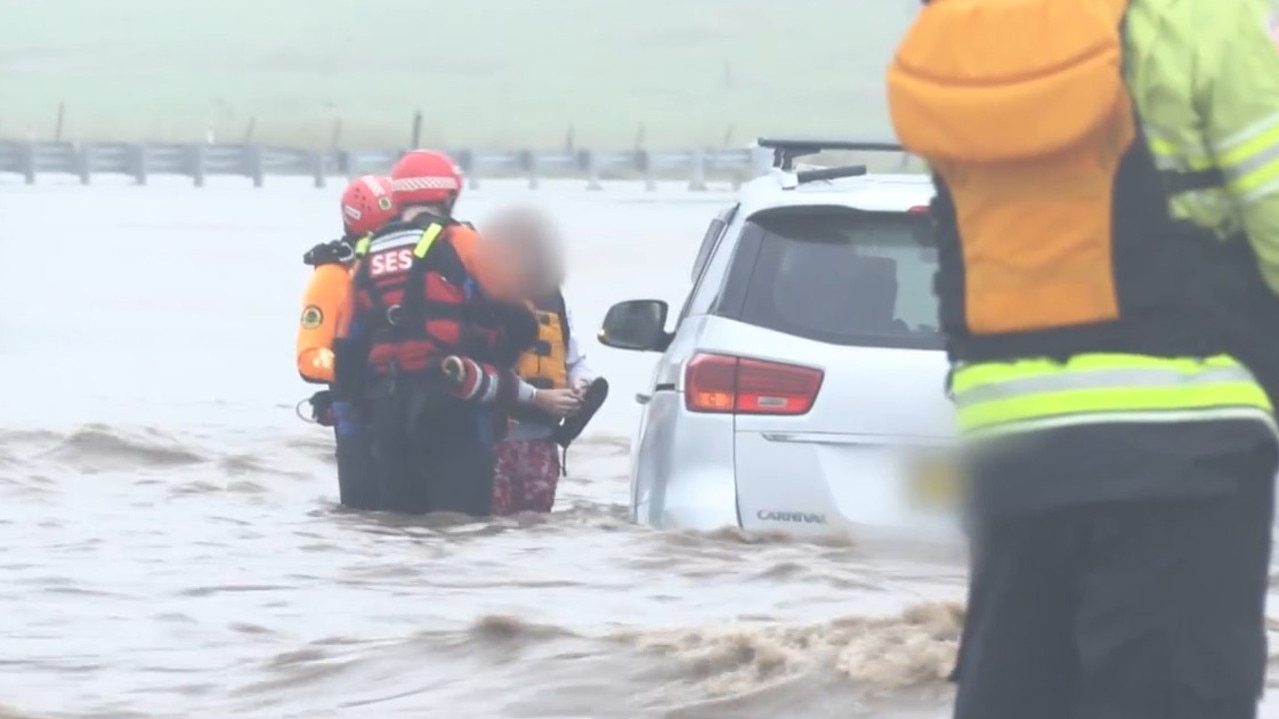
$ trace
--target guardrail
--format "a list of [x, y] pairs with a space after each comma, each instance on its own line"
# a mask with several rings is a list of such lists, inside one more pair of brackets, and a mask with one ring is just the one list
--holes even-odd
[[[328, 178], [387, 172], [404, 151], [379, 151], [317, 150], [249, 144], [176, 144], [104, 142], [88, 143], [0, 140], [0, 173], [20, 174], [27, 184], [34, 184], [40, 175], [54, 173], [76, 176], [87, 186], [96, 175], [109, 174], [131, 177], [139, 184], [146, 184], [149, 175], [175, 175], [191, 177], [195, 186], [202, 187], [210, 176], [238, 176], [250, 179], [255, 187], [262, 187], [267, 176], [310, 176], [317, 188], [326, 186]], [[649, 189], [655, 189], [658, 178], [680, 177], [688, 180], [690, 190], [705, 190], [708, 176], [723, 174], [737, 182], [767, 171], [771, 153], [750, 147], [654, 152], [645, 150], [619, 151], [490, 151], [463, 149], [450, 152], [466, 174], [469, 186], [476, 188], [485, 177], [527, 177], [530, 187], [536, 188], [542, 176], [583, 177], [589, 189], [599, 189], [602, 178], [641, 176]]]

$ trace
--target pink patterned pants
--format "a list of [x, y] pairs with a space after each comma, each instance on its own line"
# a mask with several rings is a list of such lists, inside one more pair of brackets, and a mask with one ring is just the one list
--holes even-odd
[[496, 447], [496, 468], [494, 482], [493, 514], [499, 516], [509, 515], [524, 511], [539, 512], [550, 512], [553, 506], [561, 468], [558, 445], [549, 439], [499, 442]]

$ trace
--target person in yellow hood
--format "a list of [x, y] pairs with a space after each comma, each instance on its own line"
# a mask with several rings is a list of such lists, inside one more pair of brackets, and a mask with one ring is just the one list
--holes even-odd
[[498, 515], [551, 511], [564, 465], [562, 453], [604, 400], [607, 384], [594, 376], [581, 349], [562, 290], [566, 272], [562, 243], [558, 230], [543, 212], [529, 207], [513, 207], [497, 214], [481, 225], [485, 241], [506, 247], [524, 276], [523, 286], [534, 290], [529, 303], [539, 321], [536, 344], [521, 355], [515, 368], [521, 379], [520, 403], [513, 412], [514, 424], [498, 446], [494, 486], [493, 514]]
[[968, 516], [974, 556], [957, 672], [956, 719], [1254, 719], [1266, 672], [1265, 612], [1278, 454], [1272, 398], [1279, 387], [1279, 59], [1269, 34], [1267, 0], [933, 0], [924, 6], [898, 48], [886, 78], [890, 113], [901, 144], [930, 163], [937, 194], [931, 208], [941, 260], [935, 283], [951, 367], [951, 388], [971, 481]]

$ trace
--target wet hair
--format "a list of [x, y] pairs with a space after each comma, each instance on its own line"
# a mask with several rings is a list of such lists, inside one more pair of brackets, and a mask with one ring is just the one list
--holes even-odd
[[402, 206], [398, 208], [401, 218], [414, 210], [421, 210], [436, 216], [447, 218], [452, 216], [452, 211], [455, 201], [440, 201], [436, 202], [420, 202]]

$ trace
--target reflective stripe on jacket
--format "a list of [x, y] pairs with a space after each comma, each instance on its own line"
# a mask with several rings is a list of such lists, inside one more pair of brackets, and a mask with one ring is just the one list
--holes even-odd
[[1128, 83], [1139, 110], [1152, 152], [1161, 168], [1179, 170], [1220, 169], [1226, 186], [1183, 193], [1171, 199], [1173, 215], [1211, 229], [1222, 239], [1245, 231], [1260, 260], [1262, 273], [1270, 287], [1279, 292], [1279, 56], [1272, 33], [1274, 8], [1269, 0], [1131, 0], [1126, 20]]
[[950, 383], [961, 430], [970, 434], [1006, 434], [1068, 426], [1112, 422], [1158, 423], [1218, 419], [1257, 419], [1274, 427], [1271, 402], [1248, 370], [1233, 359], [1223, 355], [1200, 360], [1103, 353], [1076, 355], [1063, 363], [1045, 359], [1029, 359], [1002, 363], [990, 362], [957, 367]]

